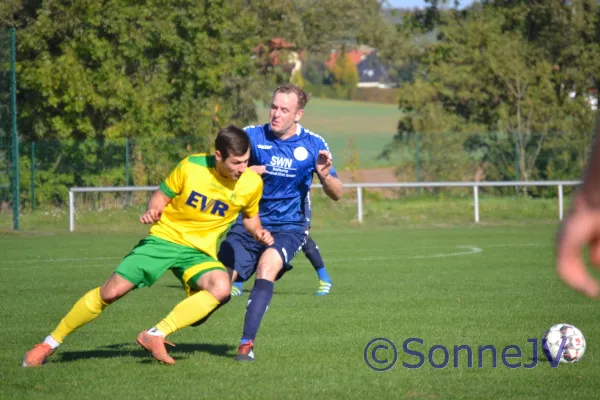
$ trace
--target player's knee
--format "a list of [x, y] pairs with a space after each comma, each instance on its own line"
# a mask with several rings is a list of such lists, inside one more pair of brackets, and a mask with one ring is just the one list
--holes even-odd
[[135, 288], [135, 285], [118, 274], [114, 273], [100, 288], [100, 297], [103, 302], [109, 304], [117, 300], [122, 297]]
[[258, 263], [258, 267], [256, 269], [256, 279], [265, 279], [274, 282], [278, 272], [283, 268], [283, 262], [280, 257], [276, 250], [268, 249], [273, 251], [277, 257], [268, 255], [265, 258], [263, 254], [263, 256]]
[[118, 289], [118, 288], [113, 287], [109, 287], [103, 286], [100, 290], [100, 296], [103, 302], [109, 304], [110, 304], [122, 297], [123, 295]]
[[215, 279], [211, 281], [207, 289], [215, 299], [222, 303], [230, 296], [231, 284], [227, 277], [220, 279]]

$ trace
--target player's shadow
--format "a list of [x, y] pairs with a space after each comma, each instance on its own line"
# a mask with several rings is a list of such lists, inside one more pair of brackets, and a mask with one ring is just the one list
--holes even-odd
[[[274, 291], [273, 295], [302, 295], [307, 293], [308, 292], [300, 291], [288, 291], [282, 292], [275, 290]], [[181, 290], [184, 288], [180, 285], [173, 285], [169, 284], [165, 287], [172, 288]], [[243, 291], [244, 294], [248, 294], [251, 292], [251, 288], [244, 288]]]
[[[71, 362], [83, 359], [98, 358], [112, 358], [128, 356], [130, 357], [143, 358], [142, 363], [155, 362], [150, 353], [142, 349], [132, 349], [133, 345], [129, 343], [116, 344], [104, 346], [97, 349], [84, 351], [68, 351], [59, 353], [61, 357], [53, 362]], [[168, 353], [176, 360], [186, 359], [191, 353], [202, 352], [224, 357], [233, 357], [236, 347], [226, 344], [181, 343], [179, 343], [174, 347], [167, 346]]]

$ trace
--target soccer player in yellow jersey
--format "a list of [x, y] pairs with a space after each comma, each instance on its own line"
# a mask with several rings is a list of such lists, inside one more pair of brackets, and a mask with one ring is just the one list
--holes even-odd
[[188, 297], [177, 305], [166, 317], [152, 328], [139, 334], [137, 338], [138, 343], [150, 352], [154, 358], [167, 364], [175, 364], [173, 358], [169, 356], [165, 348], [166, 336], [205, 318], [221, 305], [228, 301], [231, 287], [230, 278], [226, 269], [216, 256], [220, 243], [239, 214], [243, 214], [244, 227], [259, 241], [267, 245], [273, 245], [273, 239], [270, 233], [262, 227], [258, 214], [258, 208], [263, 186], [261, 177], [247, 168], [250, 152], [250, 143], [246, 132], [232, 125], [220, 130], [216, 138], [214, 155], [200, 154], [189, 156], [180, 162], [149, 200], [145, 214], [140, 217], [140, 222], [152, 225], [149, 235], [137, 244], [123, 260], [108, 280], [101, 286], [93, 289], [80, 298], [52, 332], [42, 343], [36, 345], [26, 354], [22, 363], [23, 367], [41, 366], [70, 333], [95, 319], [108, 306], [134, 289], [152, 285], [169, 269], [182, 281]]

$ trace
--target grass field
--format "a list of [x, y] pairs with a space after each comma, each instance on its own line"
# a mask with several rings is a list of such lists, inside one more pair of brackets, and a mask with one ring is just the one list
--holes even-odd
[[[344, 160], [349, 156], [349, 139], [353, 141], [359, 152], [360, 168], [382, 167], [391, 165], [390, 161], [377, 159], [386, 144], [390, 143], [397, 130], [397, 123], [402, 113], [396, 105], [314, 98], [310, 100], [300, 123], [310, 130], [319, 134], [325, 138], [336, 160], [337, 168], [343, 168]], [[268, 123], [268, 107], [257, 103], [259, 120], [255, 123]]]
[[[294, 261], [295, 269], [276, 284], [275, 294], [256, 341], [256, 362], [241, 365], [232, 361], [242, 328], [247, 293], [217, 312], [203, 327], [185, 329], [170, 337], [178, 346], [169, 351], [178, 360], [175, 366], [159, 365], [134, 343], [138, 332], [156, 323], [184, 296], [175, 278], [168, 274], [153, 287], [137, 291], [107, 309], [98, 320], [74, 333], [42, 369], [23, 369], [18, 366], [25, 351], [51, 331], [62, 316], [81, 295], [104, 281], [118, 262], [143, 235], [146, 229], [113, 232], [0, 234], [1, 264], [4, 289], [0, 291], [0, 336], [4, 346], [0, 357], [1, 399], [50, 398], [188, 398], [340, 398], [469, 399], [597, 398], [600, 354], [595, 340], [600, 334], [598, 304], [574, 293], [560, 284], [553, 270], [552, 244], [556, 223], [539, 223], [478, 226], [468, 223], [458, 226], [319, 228], [312, 233], [321, 249], [334, 282], [331, 296], [315, 297], [316, 276], [301, 253]], [[581, 363], [551, 368], [542, 355], [536, 367], [511, 369], [502, 364], [501, 351], [506, 345], [518, 345], [523, 355], [508, 362], [531, 365], [534, 351], [527, 339], [540, 338], [548, 327], [559, 322], [569, 322], [583, 330], [589, 346]], [[365, 346], [378, 336], [391, 340], [399, 349], [399, 360], [389, 371], [377, 373], [368, 367], [364, 358]], [[463, 351], [454, 369], [454, 345], [494, 345], [498, 350], [495, 369], [489, 352], [479, 369], [476, 354], [470, 369]], [[448, 367], [435, 369], [427, 359], [429, 348], [439, 344], [451, 350]], [[401, 349], [407, 338], [422, 338], [424, 345], [413, 343], [409, 348], [424, 353], [426, 363], [419, 369], [406, 369], [402, 363], [416, 364], [419, 360]], [[435, 351], [434, 363], [443, 363], [442, 351]], [[377, 353], [380, 360], [388, 355], [382, 349]]]

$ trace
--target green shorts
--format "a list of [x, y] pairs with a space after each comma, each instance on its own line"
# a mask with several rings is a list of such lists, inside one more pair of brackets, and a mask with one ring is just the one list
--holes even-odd
[[188, 294], [199, 289], [196, 285], [197, 278], [210, 270], [226, 270], [222, 263], [206, 254], [194, 248], [173, 243], [154, 236], [149, 236], [139, 242], [123, 260], [115, 270], [116, 273], [139, 288], [153, 285], [167, 270], [171, 270], [174, 274], [183, 284]]

